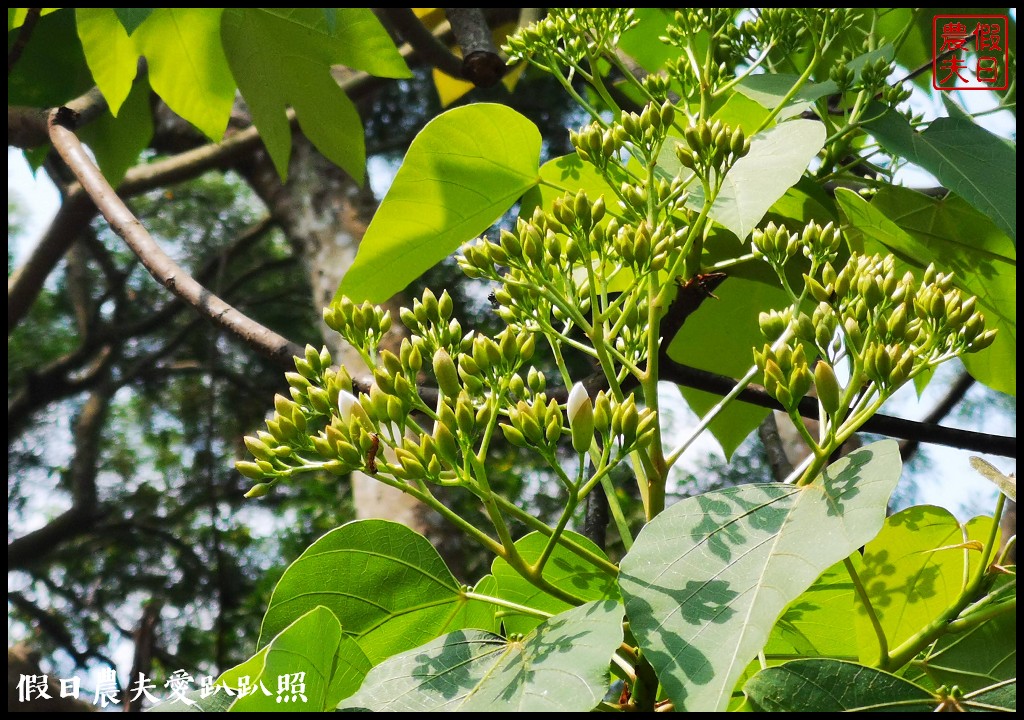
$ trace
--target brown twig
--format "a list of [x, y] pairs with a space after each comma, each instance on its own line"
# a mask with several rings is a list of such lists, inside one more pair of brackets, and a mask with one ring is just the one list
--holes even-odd
[[53, 145], [112, 228], [129, 246], [153, 277], [204, 316], [241, 339], [284, 367], [291, 365], [291, 357], [302, 353], [300, 347], [244, 315], [200, 284], [164, 252], [112, 188], [87, 153], [73, 130], [73, 118], [66, 109], [58, 108], [50, 114], [50, 135]]

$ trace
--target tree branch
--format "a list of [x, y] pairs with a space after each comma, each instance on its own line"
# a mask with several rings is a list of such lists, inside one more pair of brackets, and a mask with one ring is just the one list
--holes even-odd
[[[944, 397], [922, 421], [926, 423], [938, 423], [950, 413], [959, 403], [976, 381], [968, 373], [963, 372], [952, 384]], [[918, 449], [921, 441], [917, 439], [909, 439], [900, 444], [900, 451], [902, 460], [905, 464]]]
[[486, 88], [498, 84], [506, 70], [506, 65], [494, 44], [491, 30], [481, 8], [444, 8], [452, 28], [456, 41], [461, 47], [463, 56], [461, 72], [461, 76], [478, 87]]
[[98, 505], [96, 483], [102, 434], [108, 408], [114, 389], [110, 383], [103, 383], [90, 394], [79, 415], [74, 428], [75, 452], [68, 470], [68, 479], [71, 487], [72, 507], [42, 527], [10, 542], [8, 546], [8, 568], [24, 569], [41, 561], [60, 544], [89, 531], [96, 521]]
[[[8, 106], [8, 145], [24, 149], [40, 147], [50, 143], [47, 124], [50, 110], [33, 107]], [[99, 89], [95, 87], [64, 105], [78, 114], [80, 124], [85, 125], [99, 117], [107, 108], [106, 101]]]
[[244, 315], [201, 285], [163, 251], [115, 192], [86, 152], [78, 138], [69, 127], [74, 122], [65, 109], [59, 108], [50, 113], [50, 137], [55, 148], [116, 233], [126, 242], [154, 278], [216, 324], [227, 330], [284, 367], [290, 365], [292, 356], [302, 354], [300, 347]]
[[415, 50], [420, 59], [428, 63], [449, 76], [462, 79], [463, 75], [463, 61], [450, 50], [435, 34], [428, 30], [415, 14], [411, 8], [384, 8], [383, 12], [399, 35]]
[[14, 66], [17, 62], [24, 50], [32, 34], [41, 14], [42, 8], [28, 8], [23, 22], [19, 31], [18, 36], [8, 52], [8, 76], [10, 76]]

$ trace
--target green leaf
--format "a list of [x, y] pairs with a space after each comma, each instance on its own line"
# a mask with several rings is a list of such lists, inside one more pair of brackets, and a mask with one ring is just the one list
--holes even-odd
[[865, 129], [872, 134], [885, 150], [905, 158], [933, 174], [943, 186], [956, 193], [998, 225], [1016, 243], [1016, 146], [972, 122], [959, 118], [937, 118], [922, 132], [916, 132], [904, 116], [875, 103], [868, 110], [868, 115], [875, 118], [865, 124]]
[[136, 48], [136, 43], [132, 40], [119, 19], [118, 9], [102, 8], [77, 8], [75, 12], [78, 35], [88, 64], [97, 86], [102, 93], [112, 115], [116, 118], [121, 106], [128, 96], [137, 73], [139, 53]]
[[[360, 183], [365, 175], [365, 148], [361, 121], [353, 104], [331, 75], [331, 67], [361, 54], [347, 51], [346, 43], [359, 41], [348, 36], [343, 40], [332, 35], [323, 11], [311, 8], [273, 9], [226, 9], [222, 24], [224, 50], [236, 81], [251, 110], [254, 122], [281, 178], [287, 178], [292, 134], [286, 111], [292, 105], [304, 133], [322, 153]], [[355, 14], [352, 19], [359, 27], [365, 9], [341, 11]], [[367, 38], [372, 42], [374, 38], [371, 32]]]
[[[334, 12], [334, 28], [323, 10], [324, 25], [337, 47], [331, 51], [339, 57], [335, 62], [379, 77], [394, 78], [409, 78], [413, 75], [391, 38], [373, 12], [366, 8], [337, 8]], [[291, 22], [308, 29], [308, 18], [294, 9], [279, 9], [270, 11]]]
[[[569, 592], [585, 601], [609, 599], [618, 600], [619, 596], [616, 580], [561, 545], [556, 545], [543, 569], [543, 577], [552, 584]], [[495, 592], [498, 597], [556, 615], [572, 607], [569, 603], [554, 597], [541, 590], [522, 577], [503, 558], [495, 558], [492, 564], [492, 573], [496, 583]], [[516, 541], [515, 545], [523, 559], [532, 564], [539, 558], [547, 542], [547, 536], [537, 532], [532, 532]], [[515, 614], [510, 610], [503, 610], [502, 618], [507, 634], [523, 634], [533, 629], [543, 621], [533, 616]], [[602, 550], [586, 537], [567, 530], [563, 535], [599, 556], [606, 557]]]
[[77, 34], [74, 11], [69, 8], [41, 17], [34, 28], [31, 39], [8, 77], [8, 104], [48, 108], [61, 105], [85, 92], [95, 84], [84, 57], [82, 46]]
[[585, 604], [547, 620], [521, 640], [509, 640], [481, 631], [459, 631], [390, 659], [371, 670], [360, 692], [342, 705], [348, 708], [366, 708], [376, 711], [441, 712], [586, 712], [597, 706], [607, 692], [609, 660], [621, 641], [622, 605], [611, 600]]
[[820, 574], [872, 538], [882, 526], [889, 497], [899, 478], [901, 466], [897, 442], [887, 440], [864, 447], [833, 464], [812, 484], [802, 487], [779, 484], [745, 485], [685, 499], [661, 513], [641, 531], [634, 545], [621, 564], [620, 583], [630, 627], [678, 711], [721, 711], [728, 704], [730, 692], [748, 664], [764, 646], [776, 621], [788, 605], [810, 587]]
[[356, 301], [383, 302], [467, 241], [482, 233], [538, 181], [541, 138], [536, 126], [524, 116], [502, 105], [480, 103], [451, 110], [433, 119], [414, 139], [392, 185], [361, 241], [356, 259], [342, 280], [336, 298], [346, 295]]
[[[875, 615], [886, 637], [889, 648], [896, 648], [934, 620], [960, 596], [969, 573], [976, 570], [981, 558], [980, 548], [965, 547], [964, 543], [970, 538], [967, 531], [948, 510], [932, 506], [914, 506], [887, 518], [881, 532], [865, 546], [860, 576]], [[861, 659], [866, 662], [877, 662], [879, 658], [878, 644], [867, 613], [858, 598], [857, 620], [862, 649]], [[976, 538], [984, 534], [984, 528], [976, 527], [971, 534]]]
[[811, 161], [824, 145], [825, 131], [822, 123], [809, 120], [791, 120], [764, 131], [752, 137], [750, 153], [738, 160], [725, 177], [722, 187], [709, 212], [710, 217], [744, 240], [773, 204], [781, 198], [787, 190], [798, 182]]
[[[791, 657], [795, 652], [802, 655], [853, 660], [858, 659], [857, 627], [854, 619], [856, 610], [853, 582], [842, 560], [827, 570], [803, 593], [788, 606], [776, 624], [764, 650], [770, 661], [773, 655]], [[849, 558], [858, 568], [861, 564], [860, 554], [855, 552]]]
[[843, 661], [814, 659], [793, 661], [780, 666], [763, 670], [745, 684], [744, 691], [756, 711], [775, 712], [918, 711], [933, 711], [937, 705], [936, 699], [927, 691], [899, 677], [865, 666]]
[[1016, 682], [1014, 678], [966, 695], [961, 704], [973, 710], [984, 711], [1016, 711]]
[[995, 342], [983, 352], [966, 354], [963, 359], [972, 376], [996, 390], [1015, 395], [1016, 363], [1016, 271], [1015, 248], [1007, 236], [996, 228], [987, 218], [971, 208], [961, 199], [952, 196], [938, 200], [905, 188], [890, 187], [882, 189], [870, 204], [854, 192], [844, 189], [837, 190], [836, 199], [848, 223], [846, 234], [853, 248], [867, 253], [892, 252], [908, 266], [919, 271], [932, 262], [940, 269], [954, 272], [954, 283], [964, 291], [978, 297], [979, 308], [984, 312], [988, 326], [999, 330]]
[[960, 633], [943, 635], [933, 646], [916, 658], [903, 674], [909, 680], [932, 689], [944, 685], [948, 687], [955, 685], [965, 692], [971, 692], [1016, 677], [1016, 614], [1012, 610]]
[[[322, 712], [335, 706], [340, 698], [330, 699], [329, 694], [337, 650], [343, 636], [341, 625], [331, 610], [319, 605], [300, 617], [283, 630], [254, 656], [241, 664], [227, 671], [218, 679], [217, 684], [237, 692], [241, 684], [241, 678], [249, 678], [249, 684], [258, 690], [239, 697], [231, 704], [231, 712], [268, 712], [286, 710], [293, 712]], [[301, 685], [279, 686], [280, 678], [286, 678]]]
[[[719, 299], [707, 298], [696, 313], [690, 316], [679, 333], [670, 342], [668, 354], [672, 360], [686, 365], [736, 378], [742, 377], [753, 364], [753, 348], [763, 346], [764, 338], [760, 332], [757, 319], [759, 313], [770, 308], [782, 308], [790, 303], [781, 287], [738, 277], [729, 277], [715, 292]], [[733, 402], [712, 422], [709, 428], [728, 458], [770, 411], [747, 403]], [[702, 416], [721, 400], [721, 396], [681, 386], [680, 390], [693, 411]]]
[[117, 187], [127, 171], [137, 162], [142, 151], [148, 146], [153, 134], [153, 124], [150, 103], [150, 89], [145, 79], [140, 79], [122, 106], [116, 119], [109, 113], [102, 114], [99, 118], [79, 130], [79, 137], [90, 147], [105, 177], [113, 187]]
[[114, 8], [117, 18], [129, 36], [133, 34], [138, 28], [150, 15], [153, 11], [153, 8]]
[[172, 110], [195, 126], [212, 140], [220, 140], [227, 126], [235, 96], [236, 87], [221, 45], [220, 31], [222, 8], [157, 8], [132, 35], [137, 51], [146, 58], [150, 85]]
[[372, 664], [450, 631], [473, 626], [483, 604], [466, 600], [458, 583], [435, 550], [425, 538], [401, 524], [382, 520], [364, 520], [349, 523], [329, 532], [312, 544], [285, 572], [275, 589], [261, 628], [259, 647], [263, 646], [286, 626], [311, 609], [323, 604], [338, 617], [346, 634], [354, 637]]
[[353, 695], [360, 687], [371, 668], [372, 664], [356, 641], [351, 636], [343, 635], [338, 645], [334, 661], [333, 673], [327, 695], [326, 705], [329, 709], [336, 707], [340, 701]]

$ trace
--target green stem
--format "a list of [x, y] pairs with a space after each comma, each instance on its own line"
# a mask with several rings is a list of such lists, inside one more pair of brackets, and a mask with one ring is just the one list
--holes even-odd
[[820, 50], [816, 47], [809, 62], [808, 66], [783, 98], [761, 123], [752, 135], [755, 135], [768, 127], [785, 107], [796, 95], [813, 73], [821, 57]]
[[473, 591], [466, 590], [461, 592], [465, 598], [484, 602], [509, 609], [521, 614], [527, 615], [541, 619], [547, 619], [553, 617], [553, 614], [538, 609], [523, 605], [503, 599], [477, 593]]
[[1008, 612], [1015, 612], [1016, 608], [1016, 598], [1015, 596], [1008, 601], [992, 605], [981, 610], [964, 615], [948, 623], [948, 631], [956, 633], [965, 631], [974, 627], [982, 623], [1000, 616]]
[[[619, 569], [615, 564], [588, 549], [581, 546], [568, 537], [562, 536], [559, 543], [571, 552], [611, 577], [617, 577]], [[500, 496], [495, 496], [495, 500], [502, 510], [521, 522], [528, 527], [549, 537], [553, 533], [553, 529], [531, 514], [510, 501]]]
[[631, 549], [633, 542], [632, 533], [617, 496], [615, 487], [610, 476], [605, 473], [600, 480], [601, 485], [608, 502], [609, 511], [614, 521], [624, 547], [627, 552]]

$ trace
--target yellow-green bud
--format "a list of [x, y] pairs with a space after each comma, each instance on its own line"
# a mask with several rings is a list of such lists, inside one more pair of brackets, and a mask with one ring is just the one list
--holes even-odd
[[825, 412], [830, 416], [834, 416], [840, 407], [841, 390], [833, 368], [826, 362], [820, 361], [815, 365], [814, 376], [814, 382], [818, 397]]
[[258, 483], [251, 488], [245, 493], [244, 497], [248, 499], [260, 498], [270, 493], [273, 488], [273, 483]]

